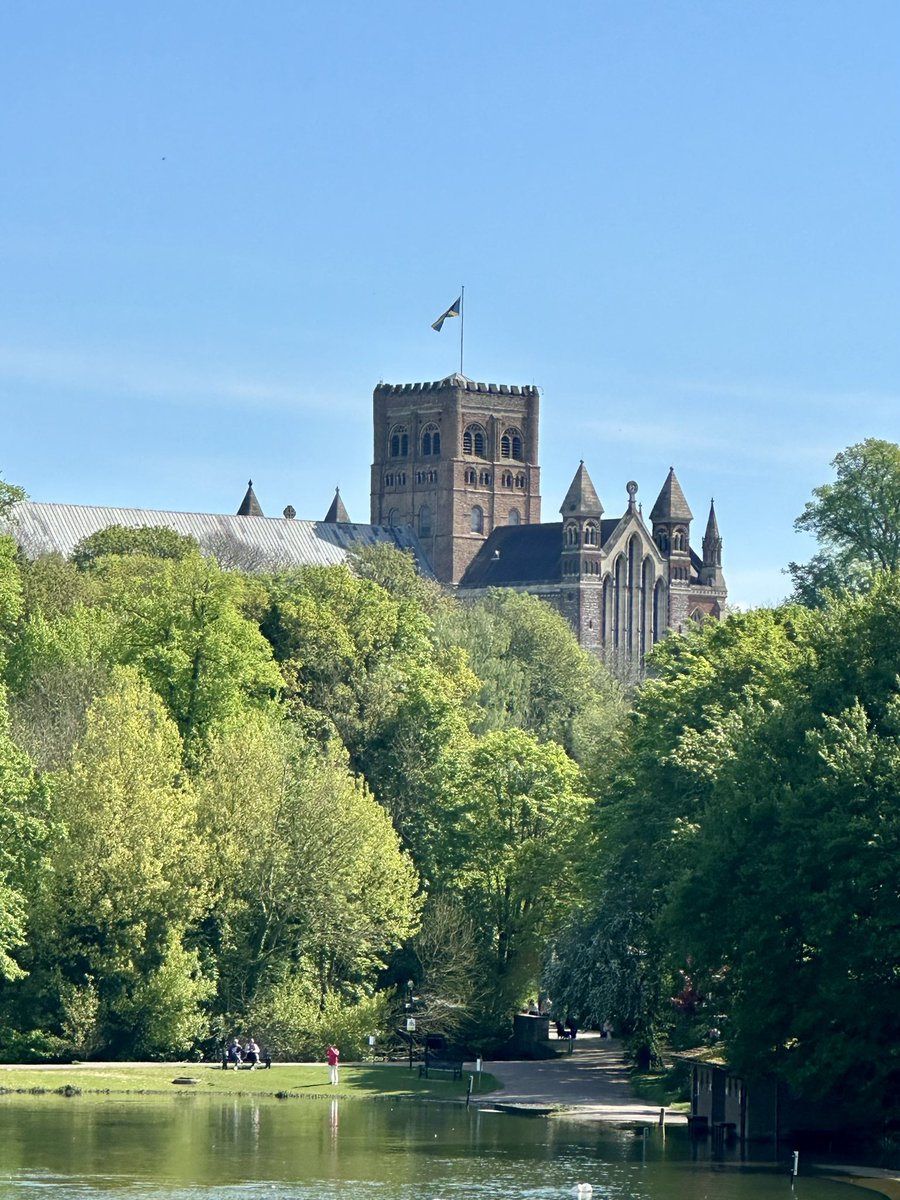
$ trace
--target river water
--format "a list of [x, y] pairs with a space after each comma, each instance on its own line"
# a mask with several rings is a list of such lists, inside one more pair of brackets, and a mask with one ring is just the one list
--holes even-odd
[[176, 1098], [0, 1097], [0, 1200], [69, 1197], [94, 1200], [167, 1197], [176, 1200], [314, 1200], [335, 1197], [360, 1200], [574, 1200], [578, 1183], [590, 1183], [594, 1200], [851, 1200], [866, 1194], [823, 1178], [800, 1176], [792, 1192], [785, 1161], [711, 1161], [708, 1145], [693, 1146], [683, 1130], [646, 1132], [577, 1122], [512, 1116], [449, 1105], [363, 1100], [222, 1100], [187, 1094]]

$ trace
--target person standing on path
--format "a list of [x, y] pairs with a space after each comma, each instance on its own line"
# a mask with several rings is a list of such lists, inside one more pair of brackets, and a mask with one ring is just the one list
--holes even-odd
[[335, 1086], [339, 1084], [339, 1063], [340, 1051], [335, 1045], [329, 1045], [326, 1051], [326, 1056], [330, 1069], [330, 1083]]

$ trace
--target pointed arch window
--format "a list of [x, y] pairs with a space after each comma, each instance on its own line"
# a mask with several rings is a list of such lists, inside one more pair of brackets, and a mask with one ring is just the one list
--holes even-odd
[[584, 545], [593, 547], [597, 546], [598, 542], [597, 525], [593, 522], [587, 522], [584, 529]]
[[521, 431], [515, 428], [508, 428], [502, 433], [500, 447], [500, 458], [509, 459], [519, 461], [523, 460], [523, 439]]
[[428, 457], [440, 455], [440, 431], [436, 425], [432, 423], [425, 426], [421, 436], [421, 452], [423, 457]]
[[463, 453], [482, 458], [486, 457], [486, 450], [487, 440], [484, 428], [477, 424], [470, 424], [465, 429], [463, 436]]
[[518, 509], [512, 508], [509, 512], [507, 522], [511, 526], [518, 526], [521, 522], [521, 517]]
[[471, 532], [481, 534], [484, 532], [484, 514], [483, 509], [478, 505], [474, 505], [471, 511], [470, 526]]

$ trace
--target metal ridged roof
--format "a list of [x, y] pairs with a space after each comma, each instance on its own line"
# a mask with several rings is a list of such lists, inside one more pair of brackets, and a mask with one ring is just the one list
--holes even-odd
[[412, 528], [246, 516], [181, 512], [24, 501], [14, 506], [10, 526], [11, 533], [31, 558], [53, 550], [68, 558], [80, 540], [112, 525], [165, 527], [194, 538], [205, 551], [219, 555], [220, 550], [232, 548], [237, 559], [244, 552], [249, 563], [256, 559], [260, 567], [340, 564], [351, 547], [386, 543], [414, 553], [420, 573], [432, 576], [427, 558]]

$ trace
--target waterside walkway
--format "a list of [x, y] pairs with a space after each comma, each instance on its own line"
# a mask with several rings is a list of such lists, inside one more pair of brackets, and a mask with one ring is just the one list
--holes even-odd
[[[484, 1065], [503, 1085], [503, 1090], [473, 1096], [472, 1102], [487, 1107], [497, 1107], [536, 1112], [554, 1111], [564, 1116], [614, 1123], [658, 1124], [661, 1107], [638, 1099], [633, 1094], [621, 1043], [616, 1040], [604, 1040], [598, 1034], [579, 1033], [571, 1054], [566, 1053], [555, 1059], [531, 1061], [489, 1062]], [[686, 1124], [686, 1114], [665, 1110], [666, 1125]]]

